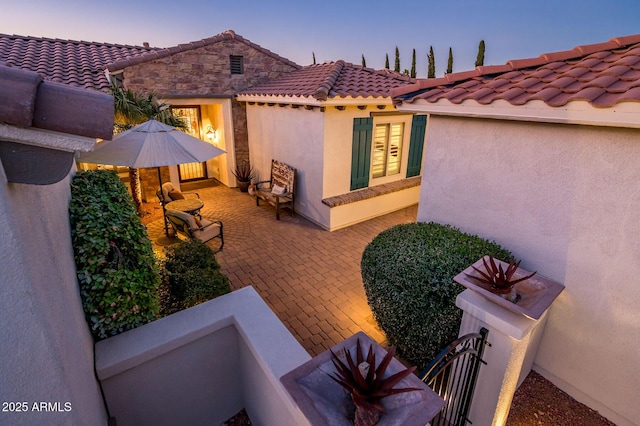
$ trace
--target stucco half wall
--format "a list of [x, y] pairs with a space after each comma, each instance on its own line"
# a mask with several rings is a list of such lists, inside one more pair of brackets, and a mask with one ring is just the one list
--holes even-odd
[[333, 207], [330, 210], [330, 231], [341, 229], [363, 221], [367, 220], [405, 208], [417, 204], [420, 194], [420, 187], [416, 186], [404, 190], [378, 196], [377, 197]]
[[640, 131], [633, 129], [445, 117], [432, 115], [429, 122], [418, 220], [447, 223], [498, 242], [513, 252], [526, 270], [534, 270], [564, 284], [566, 288], [552, 307], [534, 367], [571, 395], [620, 425], [633, 425], [640, 417], [640, 407], [637, 403], [637, 389], [640, 382], [640, 351], [636, 348], [640, 337], [640, 316], [637, 305], [640, 298], [640, 188]]

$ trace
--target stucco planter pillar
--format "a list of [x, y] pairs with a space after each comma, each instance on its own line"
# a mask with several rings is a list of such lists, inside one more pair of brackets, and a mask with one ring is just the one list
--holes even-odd
[[[488, 341], [491, 346], [486, 348], [483, 357], [486, 363], [480, 370], [469, 417], [474, 424], [501, 426], [505, 424], [515, 391], [531, 370], [546, 323], [549, 309], [554, 300], [563, 290], [565, 286], [538, 274], [531, 276], [528, 271], [517, 269], [512, 279], [530, 276], [515, 284], [513, 290], [515, 303], [492, 292], [487, 283], [472, 278], [478, 276], [477, 272], [488, 259], [484, 257], [456, 276], [453, 280], [468, 288], [456, 298], [456, 305], [464, 311], [459, 335], [476, 332], [483, 327], [489, 330]], [[496, 260], [506, 271], [508, 264]]]
[[548, 315], [547, 308], [537, 320], [511, 311], [493, 302], [474, 291], [467, 289], [456, 298], [456, 305], [464, 311], [459, 335], [475, 332], [484, 327], [489, 330], [488, 340], [491, 346], [486, 348], [483, 357], [487, 364], [481, 367], [469, 416], [473, 424], [501, 426], [505, 424], [515, 391], [530, 372], [544, 329]]

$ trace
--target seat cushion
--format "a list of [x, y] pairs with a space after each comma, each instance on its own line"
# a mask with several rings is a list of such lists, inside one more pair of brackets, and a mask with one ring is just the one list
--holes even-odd
[[182, 220], [187, 223], [188, 227], [193, 230], [197, 229], [198, 227], [194, 216], [188, 213], [183, 212], [176, 210], [171, 209], [167, 209], [166, 212], [167, 215], [176, 217]]
[[171, 199], [169, 195], [170, 191], [172, 191], [174, 188], [172, 183], [170, 182], [164, 182], [166, 183], [162, 184], [162, 194], [165, 201], [167, 202]]
[[168, 194], [169, 198], [173, 201], [184, 199], [185, 199], [185, 197], [181, 192], [176, 189], [172, 189]]
[[204, 242], [209, 240], [220, 235], [221, 233], [221, 227], [219, 223], [213, 223], [203, 218], [202, 222], [204, 227], [202, 230], [198, 229], [192, 232], [194, 236]]

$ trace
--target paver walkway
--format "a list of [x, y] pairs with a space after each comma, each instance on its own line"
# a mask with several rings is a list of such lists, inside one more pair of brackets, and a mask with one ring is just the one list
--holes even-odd
[[[275, 209], [265, 203], [255, 206], [255, 197], [218, 184], [213, 187], [196, 189], [206, 205], [201, 211], [203, 217], [219, 219], [224, 223], [225, 248], [216, 255], [223, 272], [229, 277], [233, 290], [252, 285], [288, 329], [312, 356], [317, 355], [361, 330], [382, 345], [386, 344], [385, 337], [374, 321], [366, 300], [360, 273], [360, 260], [364, 248], [380, 232], [396, 224], [416, 221], [417, 205], [340, 230], [331, 232], [324, 230], [298, 215], [291, 217], [287, 209], [278, 222], [275, 217]], [[150, 238], [155, 242], [162, 242], [163, 230], [161, 220], [147, 225]], [[219, 240], [215, 239], [208, 243], [213, 249], [219, 247]]]

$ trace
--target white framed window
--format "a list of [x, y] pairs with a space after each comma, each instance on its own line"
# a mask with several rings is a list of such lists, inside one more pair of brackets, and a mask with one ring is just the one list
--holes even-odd
[[353, 131], [351, 151], [351, 174], [349, 187], [351, 191], [382, 184], [420, 175], [424, 149], [427, 115], [377, 114], [369, 117], [354, 117], [353, 122]]
[[404, 122], [398, 122], [396, 123], [383, 123], [375, 125], [372, 158], [372, 178], [374, 179], [401, 173], [401, 168], [403, 151], [404, 129]]

